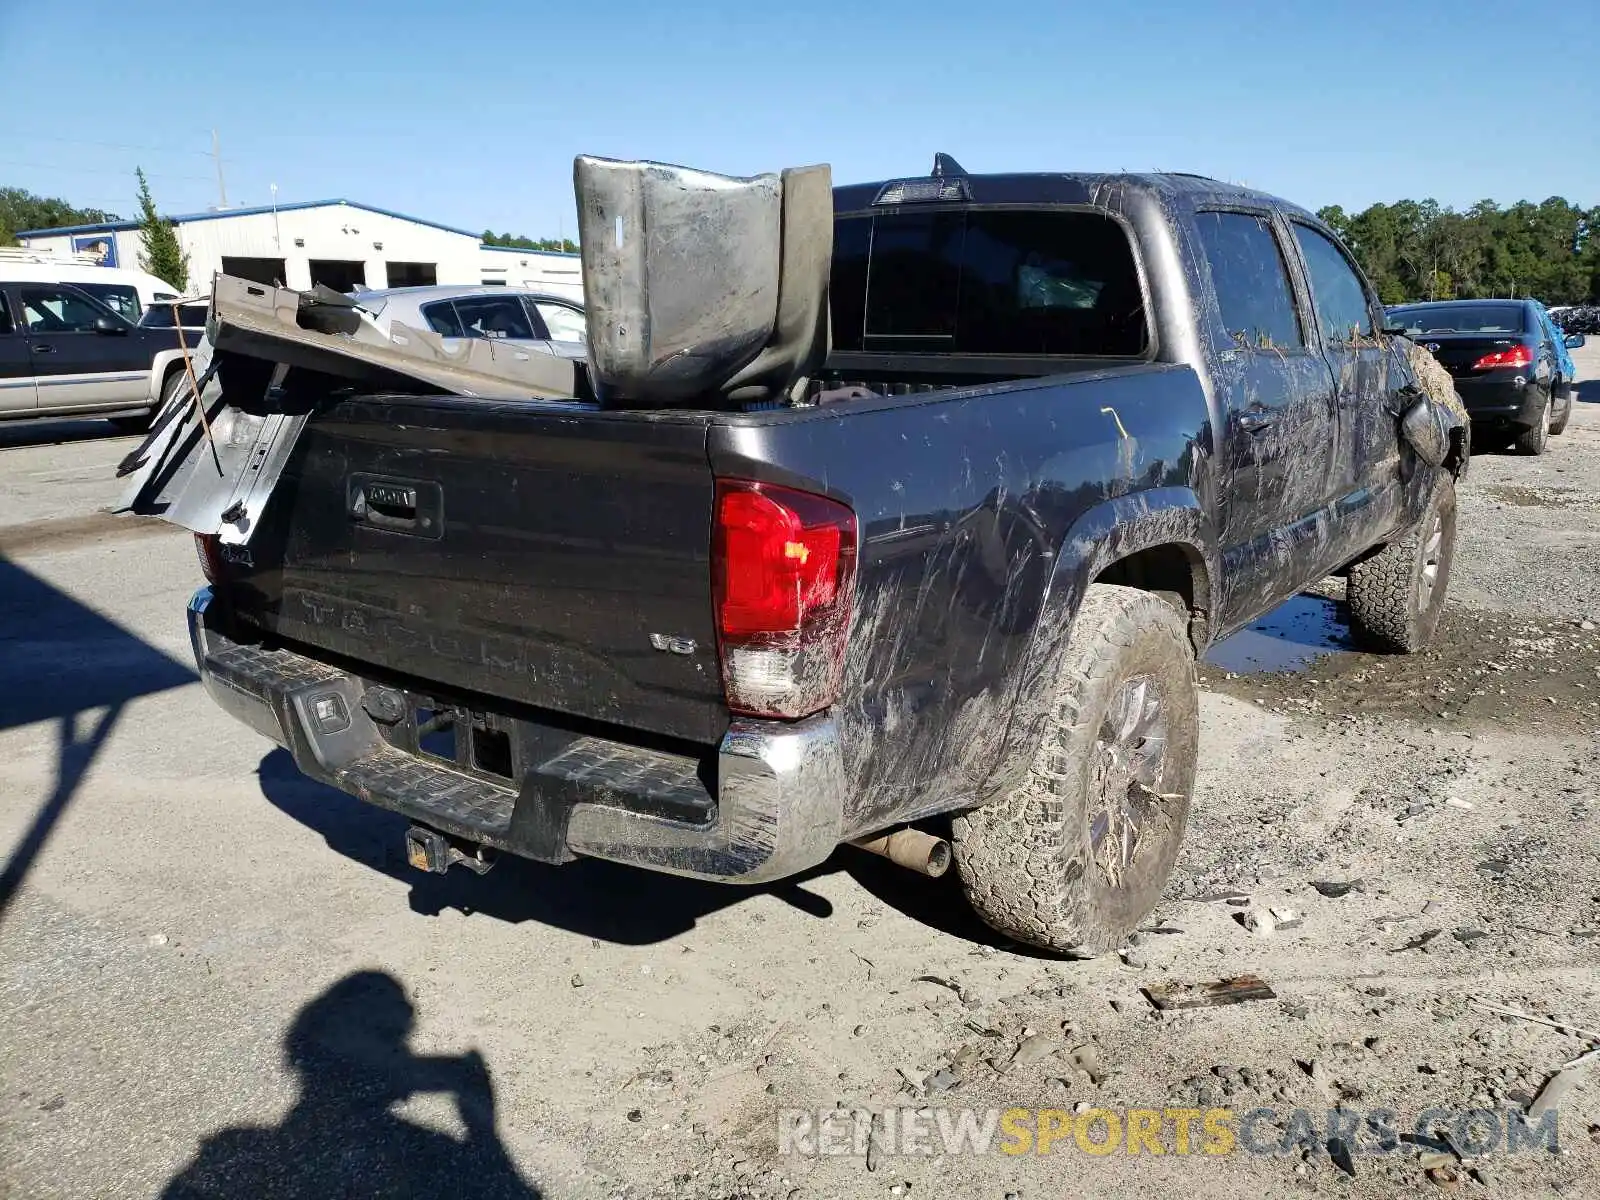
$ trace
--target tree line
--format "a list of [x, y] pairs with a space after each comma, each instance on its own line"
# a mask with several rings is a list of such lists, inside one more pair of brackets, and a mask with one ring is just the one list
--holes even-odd
[[1337, 231], [1356, 256], [1385, 304], [1431, 299], [1533, 297], [1549, 305], [1581, 303], [1600, 298], [1600, 238], [1591, 236], [1600, 226], [1600, 207], [1585, 209], [1557, 196], [1536, 204], [1524, 200], [1505, 208], [1485, 199], [1461, 213], [1429, 200], [1375, 204], [1360, 213], [1348, 214], [1339, 206], [1324, 207], [1317, 215]]
[[[1386, 304], [1427, 299], [1533, 296], [1551, 305], [1600, 301], [1600, 237], [1589, 236], [1600, 227], [1600, 206], [1585, 209], [1557, 196], [1536, 204], [1524, 200], [1504, 208], [1485, 199], [1461, 213], [1430, 200], [1375, 204], [1354, 215], [1337, 206], [1325, 207], [1318, 213], [1349, 245]], [[19, 187], [0, 188], [0, 244], [14, 244], [18, 230], [118, 221], [118, 215], [98, 209], [78, 208], [63, 199], [39, 196]], [[158, 220], [141, 172], [138, 203], [147, 232], [161, 248], [155, 255], [165, 270], [176, 270], [175, 239], [167, 246], [161, 231], [171, 229]], [[534, 238], [485, 230], [481, 238], [486, 245], [575, 253], [580, 246], [570, 238]]]
[[15, 245], [18, 233], [25, 230], [121, 221], [117, 214], [98, 209], [78, 208], [63, 199], [39, 196], [25, 189], [14, 187], [2, 187], [0, 191], [0, 245]]
[[578, 253], [580, 248], [578, 243], [566, 238], [557, 239], [553, 238], [533, 239], [520, 235], [513, 235], [509, 233], [497, 233], [486, 229], [482, 235], [482, 242], [486, 245], [541, 251], [549, 251], [569, 253]]

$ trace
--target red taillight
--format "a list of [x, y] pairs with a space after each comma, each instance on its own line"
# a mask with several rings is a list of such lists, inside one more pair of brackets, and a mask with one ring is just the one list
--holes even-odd
[[1476, 370], [1498, 368], [1517, 368], [1530, 366], [1533, 360], [1531, 350], [1525, 344], [1518, 344], [1510, 348], [1485, 355], [1475, 362], [1472, 369]]
[[221, 580], [224, 572], [224, 563], [221, 555], [219, 538], [213, 534], [198, 534], [194, 535], [196, 549], [203, 575], [207, 582], [214, 584]]
[[823, 497], [783, 487], [747, 481], [721, 480], [717, 486], [713, 555], [713, 578], [724, 687], [729, 708], [745, 714], [794, 718], [807, 715], [834, 703], [841, 683], [852, 600], [857, 538], [855, 515], [848, 507]]

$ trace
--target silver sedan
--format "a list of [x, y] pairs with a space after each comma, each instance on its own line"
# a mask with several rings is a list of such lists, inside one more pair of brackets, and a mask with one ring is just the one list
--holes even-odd
[[427, 328], [445, 338], [486, 338], [578, 360], [587, 357], [586, 317], [583, 307], [572, 300], [531, 290], [502, 286], [427, 286], [356, 292], [355, 303], [386, 336], [395, 322], [414, 328]]

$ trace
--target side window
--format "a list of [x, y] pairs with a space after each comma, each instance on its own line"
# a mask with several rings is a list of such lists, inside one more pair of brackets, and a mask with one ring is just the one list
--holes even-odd
[[110, 314], [84, 295], [63, 289], [44, 287], [22, 287], [20, 292], [25, 320], [30, 333], [94, 332], [96, 321]]
[[1317, 316], [1326, 340], [1336, 344], [1348, 343], [1356, 338], [1373, 336], [1371, 313], [1366, 292], [1358, 276], [1339, 247], [1322, 233], [1303, 225], [1293, 224], [1294, 232], [1308, 269]]
[[1283, 256], [1267, 217], [1233, 212], [1199, 212], [1196, 222], [1226, 331], [1239, 345], [1262, 349], [1297, 350], [1304, 347], [1304, 339]]
[[13, 322], [10, 310], [9, 300], [3, 291], [0, 291], [0, 336], [8, 335], [13, 332]]
[[586, 323], [584, 314], [566, 306], [551, 302], [537, 301], [534, 305], [548, 329], [552, 340], [579, 342], [586, 341]]
[[447, 300], [423, 305], [420, 311], [429, 328], [440, 336], [456, 338], [466, 336], [464, 332], [453, 303]]
[[455, 301], [455, 308], [465, 336], [479, 338], [532, 340], [535, 336], [530, 321], [518, 298], [509, 295], [460, 298]]

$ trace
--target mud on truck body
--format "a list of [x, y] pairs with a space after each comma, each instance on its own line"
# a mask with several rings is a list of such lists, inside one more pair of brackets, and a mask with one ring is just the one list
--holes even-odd
[[948, 823], [960, 882], [983, 919], [1011, 937], [1060, 951], [1093, 952], [1117, 945], [1158, 899], [1180, 846], [1199, 753], [1196, 656], [1330, 572], [1346, 572], [1353, 625], [1376, 648], [1411, 652], [1433, 637], [1448, 582], [1466, 427], [1420, 389], [1405, 340], [1386, 335], [1376, 298], [1330, 230], [1302, 208], [1205, 178], [1176, 175], [970, 175], [943, 155], [931, 176], [833, 189], [825, 167], [738, 180], [654, 164], [577, 160], [591, 357], [568, 378], [495, 380], [418, 334], [419, 366], [354, 340], [320, 299], [218, 279], [203, 407], [181, 396], [130, 462], [134, 507], [195, 528], [209, 581], [188, 606], [195, 658], [217, 703], [289, 752], [304, 773], [411, 818], [414, 863], [482, 867], [496, 849], [554, 864], [585, 855], [731, 884], [765, 882], [817, 866], [841, 844], [932, 819]]

